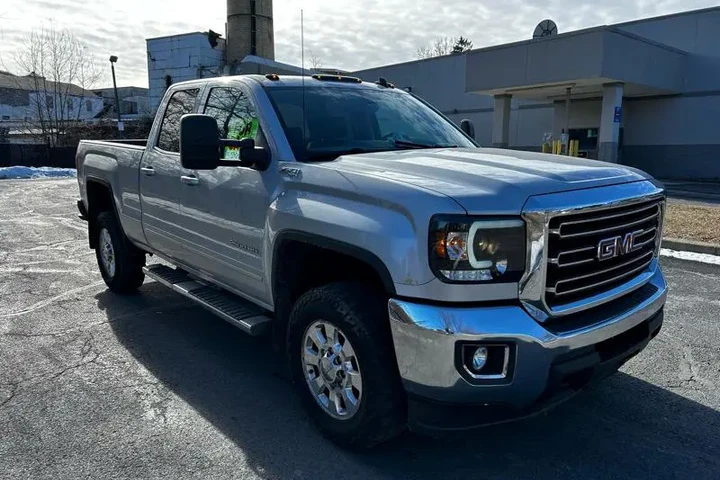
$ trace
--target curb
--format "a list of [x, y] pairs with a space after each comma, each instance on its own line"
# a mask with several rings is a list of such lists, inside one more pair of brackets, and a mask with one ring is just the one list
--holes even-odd
[[666, 189], [667, 194], [669, 199], [686, 200], [694, 200], [698, 201], [707, 200], [711, 203], [716, 202], [714, 203], [720, 202], [720, 194], [716, 194], [700, 192], [694, 192], [678, 190]]
[[664, 238], [662, 242], [662, 247], [674, 250], [713, 255], [720, 256], [720, 245], [716, 244], [679, 239], [669, 238]]

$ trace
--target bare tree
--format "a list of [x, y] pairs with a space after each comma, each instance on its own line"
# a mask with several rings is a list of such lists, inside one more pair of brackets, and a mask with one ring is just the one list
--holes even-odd
[[464, 37], [449, 37], [445, 36], [436, 38], [429, 46], [422, 46], [418, 48], [416, 54], [419, 59], [431, 58], [441, 56], [448, 55], [454, 53], [462, 53], [471, 49], [472, 47], [472, 41]]
[[317, 57], [316, 53], [312, 50], [309, 51], [310, 57], [310, 62], [312, 69], [319, 69], [323, 67], [323, 63], [321, 58], [318, 55]]
[[15, 53], [15, 60], [23, 75], [17, 77], [18, 87], [24, 90], [30, 90], [29, 97], [28, 115], [30, 128], [41, 133], [45, 140], [52, 146], [60, 144], [68, 125], [79, 120], [86, 105], [86, 99], [95, 95], [88, 90], [98, 81], [99, 73], [92, 56], [85, 45], [68, 30], [57, 30], [53, 26], [40, 28], [27, 34], [22, 47]]
[[421, 59], [434, 57], [446, 55], [452, 53], [453, 44], [454, 42], [452, 38], [446, 36], [444, 37], [439, 37], [432, 42], [429, 46], [422, 46], [417, 49], [417, 57]]

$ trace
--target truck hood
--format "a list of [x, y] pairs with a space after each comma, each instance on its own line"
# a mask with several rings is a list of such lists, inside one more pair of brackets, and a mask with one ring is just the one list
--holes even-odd
[[529, 196], [646, 180], [651, 177], [641, 171], [624, 166], [580, 158], [511, 150], [483, 148], [464, 148], [460, 149], [440, 149], [410, 150], [361, 154], [344, 156], [327, 165], [348, 176], [356, 174], [403, 182], [449, 196], [461, 205], [468, 213], [519, 214]]

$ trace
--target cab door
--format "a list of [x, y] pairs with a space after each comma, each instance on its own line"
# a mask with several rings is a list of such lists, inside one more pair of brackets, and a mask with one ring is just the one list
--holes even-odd
[[200, 88], [186, 88], [174, 91], [160, 109], [158, 115], [162, 112], [162, 121], [156, 126], [157, 132], [153, 132], [156, 140], [154, 145], [149, 145], [142, 159], [139, 176], [142, 216], [142, 225], [147, 243], [154, 250], [171, 258], [180, 258], [182, 253], [182, 235], [180, 229], [180, 220], [179, 195], [181, 191], [183, 171], [180, 161], [179, 149], [180, 119], [182, 115], [194, 112], [200, 93]]
[[[262, 264], [266, 217], [270, 203], [280, 181], [278, 170], [272, 166], [264, 172], [251, 167], [223, 166], [211, 171], [190, 171], [186, 173], [190, 181], [181, 185], [180, 222], [186, 262], [204, 274], [245, 295], [264, 302], [268, 300]], [[255, 139], [257, 146], [268, 147], [263, 133], [262, 122], [249, 90], [242, 83], [230, 84], [225, 83], [208, 87], [204, 104], [198, 110], [216, 119], [221, 138], [236, 139], [251, 137]], [[226, 159], [238, 158], [238, 151], [228, 147], [223, 154]]]

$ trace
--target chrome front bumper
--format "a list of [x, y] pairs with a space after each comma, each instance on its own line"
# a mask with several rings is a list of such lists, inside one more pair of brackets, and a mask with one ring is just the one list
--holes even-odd
[[[439, 402], [473, 404], [501, 404], [522, 410], [536, 403], [546, 392], [552, 370], [557, 362], [583, 352], [602, 342], [609, 341], [659, 315], [666, 299], [667, 285], [656, 259], [650, 267], [654, 272], [648, 283], [625, 300], [621, 299], [582, 313], [573, 318], [566, 317], [556, 324], [538, 322], [519, 305], [487, 306], [469, 308], [420, 304], [392, 299], [389, 303], [390, 322], [400, 375], [408, 394]], [[460, 372], [455, 361], [458, 342], [497, 342], [514, 344], [516, 354], [511, 357], [511, 376], [502, 382], [471, 383]]]

